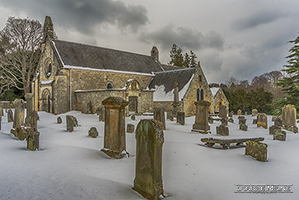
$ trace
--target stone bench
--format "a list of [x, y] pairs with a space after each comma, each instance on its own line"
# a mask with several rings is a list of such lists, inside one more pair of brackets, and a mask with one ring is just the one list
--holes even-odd
[[207, 138], [202, 138], [201, 141], [204, 142], [207, 147], [213, 147], [216, 143], [220, 144], [223, 148], [224, 149], [226, 149], [231, 146], [229, 145], [232, 143], [236, 143], [236, 145], [239, 145], [245, 142], [250, 141], [262, 141], [265, 139], [262, 137], [258, 137], [260, 138], [249, 138], [233, 139], [223, 139]]

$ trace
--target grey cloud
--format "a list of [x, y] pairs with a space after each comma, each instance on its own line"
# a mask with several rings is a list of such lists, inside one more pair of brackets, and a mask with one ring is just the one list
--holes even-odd
[[241, 31], [243, 30], [255, 28], [260, 25], [267, 24], [275, 21], [282, 17], [286, 16], [286, 14], [281, 12], [271, 11], [264, 11], [256, 13], [255, 13], [248, 17], [246, 17], [235, 20], [235, 22], [233, 22], [232, 27], [233, 30]]
[[219, 50], [223, 50], [224, 40], [220, 34], [215, 32], [210, 32], [205, 35], [197, 30], [192, 28], [184, 27], [175, 28], [173, 25], [169, 24], [159, 30], [151, 32], [143, 33], [140, 35], [139, 40], [147, 43], [151, 43], [155, 45], [160, 44], [163, 49], [170, 49], [174, 43], [175, 43], [182, 48], [186, 48], [192, 50], [198, 50], [206, 48], [213, 48]]
[[146, 25], [149, 21], [147, 15], [147, 11], [144, 7], [137, 5], [128, 5], [121, 1], [99, 0], [75, 0], [77, 1], [69, 0], [56, 0], [46, 1], [34, 0], [30, 5], [28, 2], [21, 0], [12, 0], [0, 3], [2, 5], [10, 8], [14, 10], [24, 11], [29, 15], [38, 15], [39, 18], [47, 15], [51, 16], [54, 23], [59, 25], [79, 31], [85, 34], [94, 34], [94, 27], [105, 24], [116, 25], [119, 29], [123, 30], [127, 29], [133, 31], [137, 31], [142, 26]]

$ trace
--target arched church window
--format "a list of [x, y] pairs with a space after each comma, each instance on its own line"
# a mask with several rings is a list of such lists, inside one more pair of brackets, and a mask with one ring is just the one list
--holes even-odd
[[205, 90], [201, 89], [201, 100], [204, 100], [204, 91]]
[[107, 89], [112, 89], [113, 87], [111, 83], [108, 83], [107, 85]]
[[199, 101], [200, 93], [200, 89], [198, 87], [197, 92], [197, 101]]

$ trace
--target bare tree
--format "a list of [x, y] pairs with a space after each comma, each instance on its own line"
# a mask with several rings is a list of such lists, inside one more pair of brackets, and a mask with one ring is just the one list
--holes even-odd
[[40, 54], [40, 44], [42, 40], [43, 35], [43, 31], [42, 26], [39, 22], [34, 20], [24, 19], [9, 17], [6, 24], [4, 28], [0, 33], [0, 92], [2, 93], [7, 90], [13, 87], [23, 90], [25, 94], [30, 92], [32, 80], [35, 74], [36, 68]]

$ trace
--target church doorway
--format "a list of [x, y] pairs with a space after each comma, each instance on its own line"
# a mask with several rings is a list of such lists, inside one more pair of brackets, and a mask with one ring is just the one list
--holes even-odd
[[48, 89], [45, 89], [42, 94], [42, 111], [45, 111], [50, 113], [51, 109], [50, 108], [51, 102], [50, 97], [50, 93]]
[[136, 96], [129, 96], [129, 103], [128, 108], [129, 106], [129, 112], [132, 112], [137, 113], [138, 111], [138, 97]]

